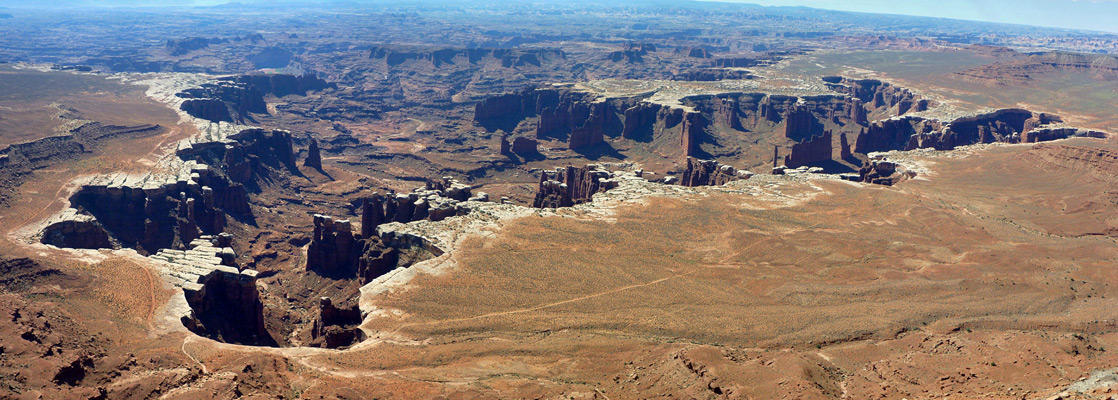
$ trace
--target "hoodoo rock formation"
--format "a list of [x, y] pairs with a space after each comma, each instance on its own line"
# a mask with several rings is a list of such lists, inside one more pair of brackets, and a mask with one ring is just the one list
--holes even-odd
[[308, 154], [304, 162], [304, 166], [321, 170], [322, 168], [322, 163], [321, 152], [317, 140], [312, 138], [309, 146], [308, 147]]
[[740, 179], [747, 179], [751, 175], [745, 171], [738, 171], [731, 166], [722, 164], [712, 160], [699, 160], [688, 156], [685, 168], [679, 181], [680, 185], [692, 187], [699, 186], [716, 186]]
[[612, 181], [610, 172], [598, 169], [596, 165], [588, 165], [581, 168], [576, 168], [572, 166], [557, 169], [553, 172], [546, 171], [542, 173], [538, 189], [533, 202], [533, 207], [540, 208], [551, 208], [568, 207], [590, 201], [594, 194], [605, 191], [617, 186], [616, 182]]

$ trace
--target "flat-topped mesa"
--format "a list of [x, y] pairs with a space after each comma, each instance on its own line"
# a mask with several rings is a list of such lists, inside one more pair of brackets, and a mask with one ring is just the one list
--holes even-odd
[[679, 181], [680, 185], [689, 187], [702, 186], [716, 186], [740, 179], [748, 179], [753, 175], [749, 171], [737, 170], [731, 166], [722, 164], [712, 160], [701, 160], [691, 157], [687, 157], [686, 161], [686, 165]]
[[321, 90], [337, 86], [314, 76], [306, 75], [299, 76], [282, 74], [266, 75], [259, 74], [219, 78], [216, 82], [204, 84], [197, 88], [187, 89], [175, 95], [186, 100], [179, 106], [181, 110], [194, 117], [216, 122], [234, 122], [243, 124], [247, 120], [251, 120], [251, 114], [267, 114], [268, 112], [264, 96], [270, 94], [280, 97], [291, 95], [305, 95], [308, 91]]
[[184, 160], [192, 160], [218, 168], [234, 182], [243, 183], [255, 182], [257, 177], [273, 177], [273, 173], [281, 172], [292, 175], [300, 174], [296, 164], [293, 140], [290, 132], [279, 130], [253, 129], [244, 130], [228, 137], [226, 141], [198, 143], [178, 149], [177, 155]]
[[370, 50], [369, 59], [383, 60], [386, 66], [392, 67], [407, 63], [417, 62], [429, 65], [436, 68], [458, 65], [491, 65], [506, 68], [541, 67], [544, 63], [565, 59], [565, 53], [559, 49], [518, 49], [496, 48], [452, 48], [428, 46], [386, 45], [374, 45]]
[[336, 88], [337, 85], [313, 75], [271, 74], [251, 74], [220, 78], [220, 80], [250, 85], [258, 89], [265, 95], [269, 94], [279, 97], [294, 95], [304, 96], [309, 92]]
[[617, 183], [610, 179], [612, 175], [609, 171], [599, 170], [597, 165], [588, 165], [581, 168], [570, 166], [563, 168], [558, 168], [553, 172], [543, 171], [539, 185], [532, 207], [539, 208], [551, 208], [568, 207], [590, 201], [593, 195], [616, 187]]
[[637, 63], [644, 63], [643, 57], [647, 55], [650, 52], [655, 52], [656, 48], [654, 44], [648, 43], [637, 43], [632, 42], [624, 44], [621, 50], [610, 52], [606, 58], [612, 62]]
[[918, 112], [927, 110], [932, 104], [929, 100], [921, 98], [910, 90], [892, 85], [875, 79], [854, 79], [836, 76], [822, 77], [828, 88], [834, 91], [849, 95], [875, 109], [886, 109], [894, 111], [894, 115], [899, 116], [911, 112]]
[[[801, 166], [810, 165], [831, 160], [833, 151], [832, 142], [833, 136], [831, 130], [826, 130], [822, 135], [809, 138], [793, 145], [790, 152], [785, 156], [784, 165], [789, 168], [797, 168]], [[843, 136], [843, 143], [845, 143], [845, 136]]]
[[[1052, 124], [1058, 125], [1063, 122], [1058, 116], [1021, 109], [1002, 109], [991, 112], [959, 118], [947, 123], [935, 120], [912, 116], [879, 121], [872, 124], [858, 136], [855, 146], [855, 152], [866, 154], [876, 151], [907, 150], [930, 148], [941, 150], [949, 150], [959, 146], [975, 144], [1000, 142], [1009, 143], [1032, 142], [1057, 139], [1081, 134], [1079, 130], [1048, 126]], [[1088, 131], [1083, 131], [1082, 136], [1093, 135]]]

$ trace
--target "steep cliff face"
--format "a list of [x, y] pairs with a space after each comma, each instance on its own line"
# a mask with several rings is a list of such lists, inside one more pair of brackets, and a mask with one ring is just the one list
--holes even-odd
[[267, 110], [263, 92], [258, 88], [249, 84], [232, 81], [220, 81], [213, 83], [207, 83], [198, 88], [188, 89], [175, 95], [179, 97], [186, 99], [179, 108], [194, 117], [216, 122], [233, 122], [244, 123], [246, 119], [251, 120], [250, 113], [265, 114]]
[[713, 186], [722, 185], [729, 182], [740, 179], [747, 179], [749, 175], [741, 173], [731, 166], [718, 163], [711, 160], [701, 160], [690, 157], [686, 158], [686, 165], [681, 176], [680, 185], [692, 187], [699, 186]]
[[[926, 109], [931, 104], [912, 92], [877, 80], [855, 80], [839, 77], [827, 77], [826, 84], [841, 94], [806, 96], [793, 96], [756, 93], [731, 93], [691, 96], [680, 99], [681, 107], [651, 103], [641, 96], [614, 98], [604, 98], [569, 87], [534, 88], [492, 97], [476, 105], [474, 117], [476, 124], [490, 131], [521, 132], [534, 125], [536, 137], [542, 140], [566, 140], [570, 149], [577, 149], [608, 141], [629, 140], [645, 144], [625, 143], [668, 156], [709, 156], [748, 152], [753, 158], [748, 162], [758, 162], [759, 153], [746, 147], [764, 140], [786, 150], [798, 143], [810, 143], [813, 147], [802, 144], [791, 156], [794, 164], [824, 161], [817, 158], [826, 150], [821, 138], [830, 129], [832, 140], [857, 134], [865, 128], [872, 133], [901, 127], [890, 121], [875, 127], [868, 123], [869, 117], [909, 113]], [[894, 138], [906, 145], [909, 135], [891, 133], [893, 137], [858, 139], [867, 142], [882, 142], [861, 147], [832, 143], [830, 147], [841, 146], [843, 159], [851, 158], [857, 149], [889, 146]], [[511, 143], [503, 143], [501, 151], [507, 154], [511, 149]]]
[[[180, 149], [177, 154], [191, 166], [181, 179], [164, 177], [119, 175], [102, 177], [85, 185], [71, 197], [71, 204], [80, 214], [93, 216], [110, 236], [111, 243], [148, 253], [167, 248], [180, 249], [199, 236], [220, 233], [224, 230], [227, 215], [251, 219], [247, 185], [256, 188], [282, 171], [297, 172], [290, 134], [284, 131], [268, 131], [253, 129], [229, 136], [230, 141], [198, 143]], [[74, 227], [65, 225], [51, 225], [42, 236], [53, 244], [84, 243], [67, 238], [66, 230]]]
[[[111, 237], [111, 242], [149, 254], [165, 248], [181, 248], [203, 234], [215, 234], [224, 231], [226, 213], [244, 215], [251, 212], [244, 187], [235, 183], [203, 166], [199, 166], [192, 171], [191, 180], [147, 185], [138, 180], [134, 186], [127, 183], [129, 176], [107, 177], [83, 186], [69, 199], [74, 208], [94, 217]], [[54, 240], [59, 235], [65, 237], [66, 225], [49, 225], [43, 234], [44, 240], [52, 240], [51, 244], [75, 243], [74, 239]]]
[[191, 160], [214, 167], [234, 182], [245, 184], [255, 188], [259, 186], [262, 180], [267, 180], [280, 173], [294, 175], [300, 174], [296, 164], [293, 139], [289, 131], [277, 130], [248, 129], [228, 137], [228, 141], [198, 143], [178, 150], [177, 155], [184, 160]]
[[338, 348], [345, 347], [357, 343], [364, 339], [364, 333], [358, 327], [362, 320], [361, 312], [356, 303], [340, 307], [334, 304], [333, 300], [328, 297], [322, 297], [319, 303], [318, 314], [311, 331], [312, 341], [309, 345], [313, 347]]
[[308, 147], [308, 154], [304, 162], [304, 166], [321, 170], [322, 168], [322, 161], [321, 152], [317, 140], [312, 138], [310, 143]]
[[95, 150], [105, 141], [117, 137], [137, 138], [163, 133], [166, 128], [156, 125], [118, 126], [90, 122], [70, 130], [67, 134], [48, 137], [28, 142], [14, 144], [0, 149], [0, 206], [5, 206], [14, 194], [15, 188], [29, 177], [36, 170], [83, 157]]
[[329, 216], [315, 215], [313, 237], [307, 251], [306, 269], [336, 279], [359, 279], [362, 283], [366, 283], [395, 268], [399, 257], [397, 250], [386, 246], [375, 233], [375, 228], [369, 237], [354, 233], [350, 220], [335, 220]]
[[222, 342], [258, 346], [277, 346], [277, 342], [270, 335], [265, 328], [264, 317], [264, 308], [257, 289], [255, 270], [238, 271], [234, 268], [215, 268], [196, 282], [183, 288], [186, 299], [192, 310], [190, 315], [182, 319], [183, 325], [193, 332]]
[[1009, 143], [1027, 142], [1064, 137], [1062, 132], [1041, 128], [1048, 124], [1062, 122], [1058, 116], [1019, 109], [1003, 109], [988, 113], [959, 118], [948, 123], [911, 116], [880, 121], [874, 123], [858, 136], [855, 151], [863, 154], [874, 151], [907, 150], [922, 148], [932, 148], [940, 150], [949, 150], [958, 146], [982, 143], [1004, 142]]
[[535, 118], [535, 138], [556, 138], [565, 139], [572, 150], [594, 145], [603, 142], [607, 130], [614, 131], [622, 127], [615, 104], [605, 101], [596, 101], [595, 96], [585, 93], [562, 89], [530, 89], [519, 92], [506, 94], [489, 98], [475, 105], [474, 122], [490, 131], [503, 130], [511, 133], [524, 119]]
[[264, 94], [269, 94], [281, 97], [292, 95], [304, 96], [309, 92], [336, 88], [336, 84], [328, 82], [313, 75], [267, 74], [253, 74], [224, 78], [224, 80], [243, 84], [255, 88]]
[[899, 116], [911, 112], [917, 112], [926, 110], [932, 105], [929, 100], [920, 98], [917, 94], [907, 89], [899, 87], [874, 79], [854, 79], [843, 77], [831, 76], [822, 78], [831, 90], [849, 95], [866, 104], [873, 109], [882, 109], [891, 110], [895, 116]]
[[599, 170], [593, 165], [588, 165], [581, 168], [576, 168], [572, 166], [557, 169], [553, 172], [542, 172], [538, 189], [533, 202], [533, 207], [540, 208], [551, 208], [568, 207], [576, 204], [580, 204], [591, 200], [594, 194], [608, 190], [616, 186], [616, 182], [610, 180], [611, 174], [607, 171]]
[[62, 248], [78, 248], [89, 249], [110, 248], [114, 247], [109, 234], [97, 220], [88, 214], [78, 214], [76, 209], [67, 209], [68, 215], [64, 215], [55, 222], [49, 223], [43, 230], [40, 242]]
[[832, 159], [833, 148], [832, 143], [833, 137], [832, 132], [828, 130], [819, 136], [815, 136], [793, 145], [790, 152], [786, 155], [784, 160], [785, 166], [792, 168], [819, 163]]
[[267, 114], [268, 112], [264, 96], [270, 94], [280, 97], [291, 95], [306, 95], [308, 91], [323, 90], [337, 86], [314, 76], [278, 74], [266, 75], [258, 74], [221, 78], [217, 82], [204, 84], [200, 87], [185, 90], [175, 95], [184, 99], [180, 109], [195, 117], [215, 122], [231, 122], [244, 123], [252, 120], [251, 114]]
[[357, 278], [366, 283], [396, 268], [400, 255], [398, 250], [387, 245], [378, 235], [376, 228], [383, 224], [394, 222], [405, 223], [422, 220], [437, 221], [469, 211], [457, 206], [464, 201], [484, 201], [488, 198], [483, 194], [477, 197], [473, 196], [469, 187], [454, 180], [445, 178], [437, 180], [430, 180], [426, 186], [411, 193], [383, 196], [379, 194], [363, 199], [361, 209], [361, 226], [359, 234], [355, 233], [350, 220], [335, 220], [329, 216], [315, 215], [314, 220], [314, 233], [308, 249], [306, 269], [337, 279]]

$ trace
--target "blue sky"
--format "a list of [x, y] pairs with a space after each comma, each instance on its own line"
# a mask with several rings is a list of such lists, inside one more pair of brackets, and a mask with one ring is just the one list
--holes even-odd
[[804, 6], [836, 10], [925, 16], [1055, 27], [1104, 31], [1118, 33], [1118, 0], [715, 0], [730, 2], [752, 3], [773, 6]]

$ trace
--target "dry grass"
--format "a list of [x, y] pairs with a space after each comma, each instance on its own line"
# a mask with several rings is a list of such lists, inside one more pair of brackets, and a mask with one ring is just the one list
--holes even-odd
[[[378, 321], [377, 329], [401, 331], [421, 339], [442, 340], [460, 335], [576, 329], [663, 340], [675, 338], [703, 343], [742, 346], [782, 346], [841, 342], [866, 337], [884, 338], [939, 321], [1027, 320], [1064, 321], [1069, 310], [1110, 305], [1116, 290], [1102, 277], [1108, 277], [1111, 240], [1096, 238], [1063, 238], [1021, 227], [1040, 217], [1078, 223], [1097, 217], [1089, 213], [1039, 216], [1036, 210], [1057, 196], [1074, 196], [1098, 189], [1086, 184], [1068, 185], [1064, 174], [1038, 178], [1026, 173], [1003, 175], [1026, 166], [1011, 150], [996, 150], [981, 162], [947, 168], [931, 181], [915, 181], [897, 188], [856, 188], [842, 184], [827, 184], [831, 194], [799, 207], [771, 210], [738, 210], [729, 196], [715, 196], [695, 201], [665, 199], [623, 211], [616, 222], [529, 218], [510, 224], [498, 240], [470, 242], [459, 255], [460, 269], [446, 276], [419, 278], [411, 290], [386, 296], [380, 304], [405, 311], [405, 319]], [[1042, 201], [1040, 192], [1061, 189]], [[1021, 202], [1032, 195], [1037, 204]], [[999, 187], [986, 179], [999, 181], [1008, 186]], [[1006, 203], [1020, 204], [1018, 209], [1002, 206]], [[986, 170], [997, 164], [1006, 170]]]

